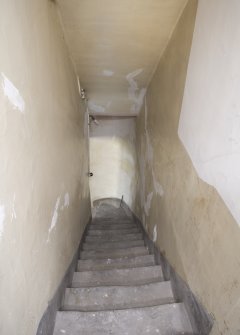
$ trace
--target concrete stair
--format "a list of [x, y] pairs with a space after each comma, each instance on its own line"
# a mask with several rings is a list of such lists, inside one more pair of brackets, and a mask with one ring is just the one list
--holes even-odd
[[112, 258], [97, 260], [79, 260], [78, 263], [78, 271], [103, 270], [114, 269], [118, 269], [131, 268], [138, 267], [151, 266], [155, 264], [154, 256], [152, 255], [146, 254], [148, 255], [138, 256], [129, 256], [121, 257], [116, 259]]
[[126, 229], [137, 228], [135, 224], [131, 223], [120, 223], [122, 224], [114, 223], [106, 223], [102, 224], [98, 223], [100, 224], [92, 224], [89, 228], [89, 230], [113, 230]]
[[[92, 236], [87, 236], [85, 240], [87, 242], [98, 242], [96, 243], [109, 242], [122, 241], [122, 235], [116, 234], [113, 236], [108, 238], [105, 236], [100, 237], [98, 236], [90, 235]], [[132, 233], [128, 234], [124, 234], [124, 241], [129, 240], [138, 240], [143, 238], [143, 237], [142, 233]]]
[[191, 324], [190, 324], [183, 304], [179, 303], [180, 304], [172, 304], [143, 308], [110, 311], [88, 312], [58, 312], [55, 326], [54, 335], [127, 335], [154, 335], [158, 334], [163, 335], [177, 335], [184, 334], [188, 335], [193, 334]]
[[101, 215], [101, 206], [97, 216], [88, 227], [79, 257], [77, 269], [73, 276], [71, 287], [67, 288], [63, 299], [62, 310], [57, 313], [54, 335], [83, 335], [116, 335], [159, 334], [163, 335], [186, 334], [193, 334], [192, 328], [187, 315], [184, 305], [175, 301], [170, 282], [164, 280], [161, 266], [155, 264], [154, 256], [150, 254], [144, 242], [141, 230], [124, 212], [121, 208], [114, 208], [105, 205]]
[[154, 282], [163, 281], [163, 277], [162, 270], [160, 266], [146, 266], [144, 267], [132, 268], [120, 269], [118, 268], [109, 270], [95, 271], [89, 271], [75, 272], [73, 278], [72, 287], [83, 287], [112, 286], [116, 286], [141, 285], [146, 284], [150, 282]]
[[132, 240], [128, 241], [123, 241], [105, 242], [106, 243], [99, 242], [101, 243], [93, 242], [88, 242], [83, 244], [83, 250], [105, 250], [112, 249], [110, 250], [121, 249], [136, 247], [140, 247], [138, 246], [144, 247], [144, 241], [142, 240], [136, 240], [130, 241]]
[[132, 228], [130, 228], [124, 229], [122, 228], [117, 230], [115, 229], [110, 229], [106, 230], [98, 229], [89, 230], [88, 234], [90, 235], [88, 236], [95, 236], [108, 238], [112, 238], [118, 236], [122, 236], [126, 234], [135, 234], [140, 233], [140, 229], [136, 227]]

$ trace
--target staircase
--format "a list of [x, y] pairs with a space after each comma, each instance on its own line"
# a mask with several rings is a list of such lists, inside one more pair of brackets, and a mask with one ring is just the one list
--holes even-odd
[[122, 208], [117, 208], [105, 204], [98, 207], [96, 216], [88, 227], [78, 263], [77, 271], [73, 277], [72, 286], [66, 289], [61, 311], [57, 312], [54, 335], [128, 335], [159, 334], [163, 335], [186, 334], [194, 334], [183, 304], [175, 302], [170, 281], [164, 281], [161, 266], [155, 264], [154, 256], [150, 254], [144, 243], [143, 236], [140, 228], [136, 225], [131, 217], [127, 216]]

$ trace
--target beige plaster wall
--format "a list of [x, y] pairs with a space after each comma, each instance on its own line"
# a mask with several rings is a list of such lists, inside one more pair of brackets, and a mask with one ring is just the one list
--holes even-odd
[[1, 0], [0, 21], [0, 153], [1, 160], [0, 172], [0, 335], [35, 335], [40, 319], [62, 278], [77, 248], [85, 225], [90, 215], [90, 207], [87, 168], [88, 157], [86, 135], [87, 120], [84, 107], [80, 102], [76, 76], [67, 51], [54, 2], [45, 0]]
[[188, 283], [192, 290], [216, 320], [211, 335], [230, 334], [235, 335], [240, 333], [240, 260], [240, 231], [238, 225], [214, 187], [209, 185], [200, 179], [186, 150], [178, 136], [178, 128], [190, 49], [197, 1], [190, 0], [176, 27], [171, 39], [161, 58], [155, 74], [148, 88], [144, 107], [137, 121], [137, 146], [139, 169], [138, 192], [139, 196], [137, 212], [150, 235], [182, 278]]
[[111, 197], [118, 198], [124, 197], [124, 200], [133, 210], [135, 205], [136, 189], [136, 166], [135, 119], [134, 117], [97, 117], [98, 125], [91, 121], [90, 130], [90, 169], [93, 175], [90, 179], [91, 198], [92, 202], [98, 199]]

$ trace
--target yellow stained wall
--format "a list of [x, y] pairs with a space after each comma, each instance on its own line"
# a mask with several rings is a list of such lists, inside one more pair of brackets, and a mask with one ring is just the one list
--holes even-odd
[[69, 58], [59, 21], [55, 3], [45, 0], [1, 0], [0, 21], [0, 153], [1, 160], [0, 172], [0, 335], [31, 335], [35, 334], [42, 315], [59, 284], [76, 251], [85, 225], [90, 215], [90, 207], [87, 171], [88, 167], [87, 136], [87, 120], [84, 107], [80, 102], [77, 80], [72, 64]]
[[178, 127], [194, 24], [197, 1], [190, 0], [184, 11], [162, 56], [147, 91], [145, 105], [142, 109], [137, 121], [137, 146], [139, 169], [138, 192], [139, 197], [138, 202], [137, 214], [142, 220], [150, 235], [178, 273], [189, 285], [192, 290], [215, 319], [212, 335], [227, 334], [235, 335], [240, 333], [240, 263], [239, 259], [240, 251], [240, 230], [238, 225], [215, 189], [204, 182], [199, 177], [187, 153], [178, 136]]

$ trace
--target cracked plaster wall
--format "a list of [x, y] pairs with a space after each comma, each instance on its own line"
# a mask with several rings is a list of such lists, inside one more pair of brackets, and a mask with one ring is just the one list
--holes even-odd
[[[190, 66], [183, 107], [183, 117], [181, 110], [197, 2], [190, 0], [178, 23], [147, 90], [145, 104], [137, 120], [137, 147], [139, 168], [137, 214], [142, 220], [149, 234], [178, 273], [188, 284], [198, 298], [215, 319], [211, 335], [228, 334], [235, 335], [240, 333], [240, 284], [239, 280], [240, 268], [240, 229], [225, 203], [215, 188], [205, 182], [197, 166], [196, 171], [188, 152], [192, 154], [190, 142], [194, 148], [199, 141], [198, 132], [206, 127], [203, 145], [208, 153], [215, 130], [228, 125], [222, 122], [220, 110], [230, 111], [227, 107], [231, 100], [225, 89], [230, 84], [228, 66], [235, 66], [239, 58], [235, 51], [239, 49], [236, 43], [238, 28], [234, 29], [232, 21], [239, 17], [239, 3], [233, 0], [232, 5], [228, 1], [210, 1], [200, 0], [193, 43]], [[214, 112], [208, 98], [212, 94], [217, 94], [219, 107], [212, 121], [203, 117], [208, 110], [210, 119]], [[218, 39], [233, 38], [232, 42], [222, 43], [224, 52], [219, 56], [219, 48], [216, 48], [216, 38], [215, 33]], [[187, 145], [186, 149], [178, 135], [179, 119], [181, 114], [181, 137]], [[204, 66], [204, 61], [210, 57], [212, 67]], [[204, 35], [207, 43], [202, 46], [200, 37]], [[157, 182], [161, 191], [159, 195], [156, 191], [155, 182]], [[218, 79], [224, 72], [227, 82]], [[219, 67], [219, 73], [214, 74], [210, 70]], [[194, 120], [199, 123], [194, 129], [192, 124]], [[211, 48], [211, 56], [207, 52], [206, 47]], [[213, 133], [211, 136], [207, 133], [207, 129]], [[232, 98], [236, 91], [232, 89]], [[233, 57], [233, 64], [228, 63]], [[233, 18], [228, 22], [229, 15]], [[220, 67], [225, 66], [225, 72]], [[202, 118], [205, 124], [201, 126]], [[228, 113], [230, 121], [232, 115]]]
[[0, 335], [35, 335], [40, 320], [47, 306], [48, 301], [52, 298], [66, 271], [78, 246], [84, 227], [90, 215], [90, 206], [87, 170], [88, 155], [86, 138], [87, 130], [87, 119], [84, 106], [81, 105], [76, 76], [65, 45], [54, 2], [43, 0], [15, 0], [11, 1], [3, 0], [1, 4], [0, 19], [0, 41], [1, 46], [0, 61], [0, 152], [1, 156], [0, 177], [0, 301]]

